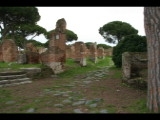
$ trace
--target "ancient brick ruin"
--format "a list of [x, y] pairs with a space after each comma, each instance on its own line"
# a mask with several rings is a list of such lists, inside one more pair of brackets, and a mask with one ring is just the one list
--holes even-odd
[[32, 44], [34, 43], [27, 43], [26, 46], [26, 54], [27, 64], [38, 64], [39, 62], [39, 54], [37, 48]]
[[88, 58], [94, 62], [95, 63], [96, 63], [98, 58], [104, 58], [105, 54], [105, 52], [103, 48], [98, 48], [97, 50], [97, 46], [96, 42], [91, 44], [89, 49], [86, 47], [85, 43], [81, 42], [82, 41], [76, 42], [75, 43], [75, 44], [67, 46], [66, 43], [66, 22], [64, 18], [60, 19], [56, 22], [56, 27], [52, 33], [51, 34], [49, 40], [49, 44], [48, 48], [41, 48], [37, 49], [32, 43], [27, 43], [24, 51], [18, 51], [18, 47], [16, 45], [13, 40], [9, 39], [8, 40], [4, 40], [3, 44], [0, 45], [0, 61], [9, 62], [16, 62], [22, 64], [33, 64], [42, 63], [50, 67], [53, 71], [56, 74], [64, 71], [64, 64], [67, 58], [71, 58], [78, 62], [81, 66], [85, 66], [87, 65], [86, 60]]
[[80, 46], [80, 65], [82, 66], [86, 66], [87, 65], [86, 60], [86, 47], [84, 43], [81, 43]]
[[38, 47], [37, 49], [39, 54], [40, 54], [46, 51], [48, 49], [44, 47]]
[[0, 57], [1, 61], [8, 62], [17, 62], [18, 56], [18, 49], [14, 41], [15, 40], [9, 39], [5, 39], [7, 40], [4, 40], [0, 48], [1, 50], [0, 56], [2, 57]]
[[52, 69], [55, 74], [60, 73], [64, 71], [63, 67], [66, 60], [66, 36], [65, 32], [66, 28], [66, 22], [64, 18], [62, 18], [57, 21], [55, 30], [52, 32], [49, 42], [49, 47], [47, 51], [42, 53], [40, 57], [41, 57], [41, 62], [45, 64], [51, 68], [52, 68]]
[[[106, 55], [107, 56], [112, 56], [112, 52], [113, 48], [105, 49], [102, 47], [97, 48], [97, 44], [95, 43], [91, 43], [87, 49], [87, 47], [85, 43], [81, 41], [78, 41], [71, 45], [67, 45], [66, 48], [66, 58], [70, 58], [74, 60], [76, 62], [83, 66], [86, 66], [87, 62], [86, 64], [86, 59], [90, 58], [89, 59], [93, 62], [96, 63], [98, 59], [104, 59]], [[81, 64], [82, 63], [84, 64]]]
[[74, 61], [78, 63], [82, 66], [86, 66], [86, 47], [84, 43], [80, 41], [78, 42], [76, 42], [72, 45], [68, 45], [66, 51], [66, 58], [70, 58], [74, 60]]
[[103, 47], [99, 47], [97, 50], [97, 55], [98, 53], [97, 57], [100, 58], [104, 59], [105, 55], [104, 52], [104, 48]]
[[97, 43], [96, 42], [91, 44], [89, 49], [90, 51], [89, 57], [91, 61], [94, 61], [92, 62], [97, 63]]
[[105, 56], [112, 56], [113, 48], [107, 48], [109, 49], [105, 49], [104, 52]]
[[145, 52], [124, 52], [122, 55], [122, 64], [123, 82], [125, 82], [131, 84], [136, 84], [134, 83], [138, 81], [136, 80], [141, 80], [139, 79], [144, 80], [140, 82], [144, 82], [146, 84], [145, 82], [147, 82], [147, 53]]
[[67, 45], [66, 48], [66, 59], [69, 58], [75, 58], [75, 46], [73, 45]]

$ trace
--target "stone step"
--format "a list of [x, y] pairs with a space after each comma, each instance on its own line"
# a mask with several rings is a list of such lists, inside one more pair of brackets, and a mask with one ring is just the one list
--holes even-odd
[[7, 71], [3, 72], [0, 72], [0, 87], [14, 86], [22, 84], [31, 83], [32, 83], [31, 78], [29, 78], [27, 77], [27, 73], [23, 71]]
[[19, 75], [13, 74], [15, 75], [2, 75], [4, 76], [0, 75], [0, 81], [3, 80], [7, 80], [5, 79], [9, 80], [7, 79], [12, 79], [25, 78], [26, 76], [26, 74], [17, 74]]
[[0, 80], [0, 85], [5, 84], [17, 83], [18, 82], [29, 81], [32, 79], [28, 78], [19, 78], [21, 79], [17, 79], [7, 80]]
[[23, 71], [3, 71], [5, 72], [0, 72], [0, 76], [13, 75], [19, 75], [27, 73]]
[[14, 86], [24, 84], [28, 83], [32, 83], [32, 81], [25, 81], [21, 82], [8, 84], [4, 84], [0, 85], [0, 87], [1, 87]]

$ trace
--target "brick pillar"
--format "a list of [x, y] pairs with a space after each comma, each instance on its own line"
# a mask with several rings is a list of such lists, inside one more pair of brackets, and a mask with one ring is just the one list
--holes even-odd
[[60, 19], [59, 19], [56, 24], [56, 29], [52, 32], [51, 37], [49, 41], [49, 47], [47, 51], [41, 54], [41, 59], [42, 63], [43, 63], [52, 68], [52, 69], [55, 74], [60, 73], [64, 71], [63, 67], [66, 60], [66, 36], [65, 32], [66, 28], [66, 22], [64, 18]]
[[97, 63], [97, 46], [96, 42], [90, 45], [90, 60], [94, 62], [95, 63]]
[[82, 66], [86, 66], [87, 65], [86, 60], [86, 48], [84, 43], [80, 45], [80, 65]]

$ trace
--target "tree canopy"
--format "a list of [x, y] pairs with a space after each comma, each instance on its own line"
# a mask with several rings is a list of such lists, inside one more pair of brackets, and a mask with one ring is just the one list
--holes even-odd
[[104, 44], [97, 44], [97, 48], [102, 47], [105, 49], [112, 48], [111, 46]]
[[44, 44], [40, 42], [33, 39], [29, 40], [27, 40], [27, 43], [33, 43], [34, 46], [39, 47], [44, 47]]
[[38, 25], [37, 26], [37, 21], [41, 20], [40, 19], [40, 16], [37, 8], [35, 7], [0, 7], [0, 28], [1, 40], [8, 38], [11, 38], [16, 40], [14, 41], [18, 44], [17, 45], [23, 48], [25, 41], [28, 36], [34, 36], [30, 39], [32, 39], [36, 36], [42, 34], [46, 35], [46, 29]]
[[5, 38], [9, 35], [11, 35], [15, 34], [15, 29], [16, 31], [18, 27], [19, 28], [22, 25], [26, 24], [35, 25], [36, 22], [40, 20], [40, 16], [38, 12], [38, 9], [35, 7], [0, 7], [0, 27], [1, 39]]
[[89, 48], [92, 43], [93, 42], [86, 42], [85, 44], [88, 49], [89, 49]]
[[135, 34], [139, 33], [137, 32], [139, 31], [134, 28], [128, 23], [120, 21], [112, 21], [114, 22], [110, 22], [106, 24], [99, 28], [99, 34], [104, 37], [105, 40], [107, 41], [105, 42], [112, 43], [116, 44], [114, 43], [118, 42], [123, 38], [128, 35]]
[[36, 25], [28, 24], [24, 24], [20, 25], [20, 26], [16, 28], [15, 33], [16, 31], [16, 35], [20, 35], [24, 37], [25, 38], [28, 36], [34, 36], [30, 39], [34, 38], [34, 37], [39, 35], [42, 34], [46, 35], [47, 33], [46, 29], [40, 26], [35, 24]]
[[[112, 47], [105, 44], [97, 44], [97, 48], [102, 47], [105, 49], [112, 48]], [[94, 43], [92, 42], [86, 42], [85, 44], [88, 49], [89, 49], [90, 45]]]

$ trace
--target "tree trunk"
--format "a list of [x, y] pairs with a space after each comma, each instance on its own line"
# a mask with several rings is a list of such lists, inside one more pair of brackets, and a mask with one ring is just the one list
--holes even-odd
[[160, 7], [144, 7], [144, 26], [147, 39], [148, 58], [148, 81], [147, 106], [148, 107], [150, 111], [157, 113], [160, 112]]

